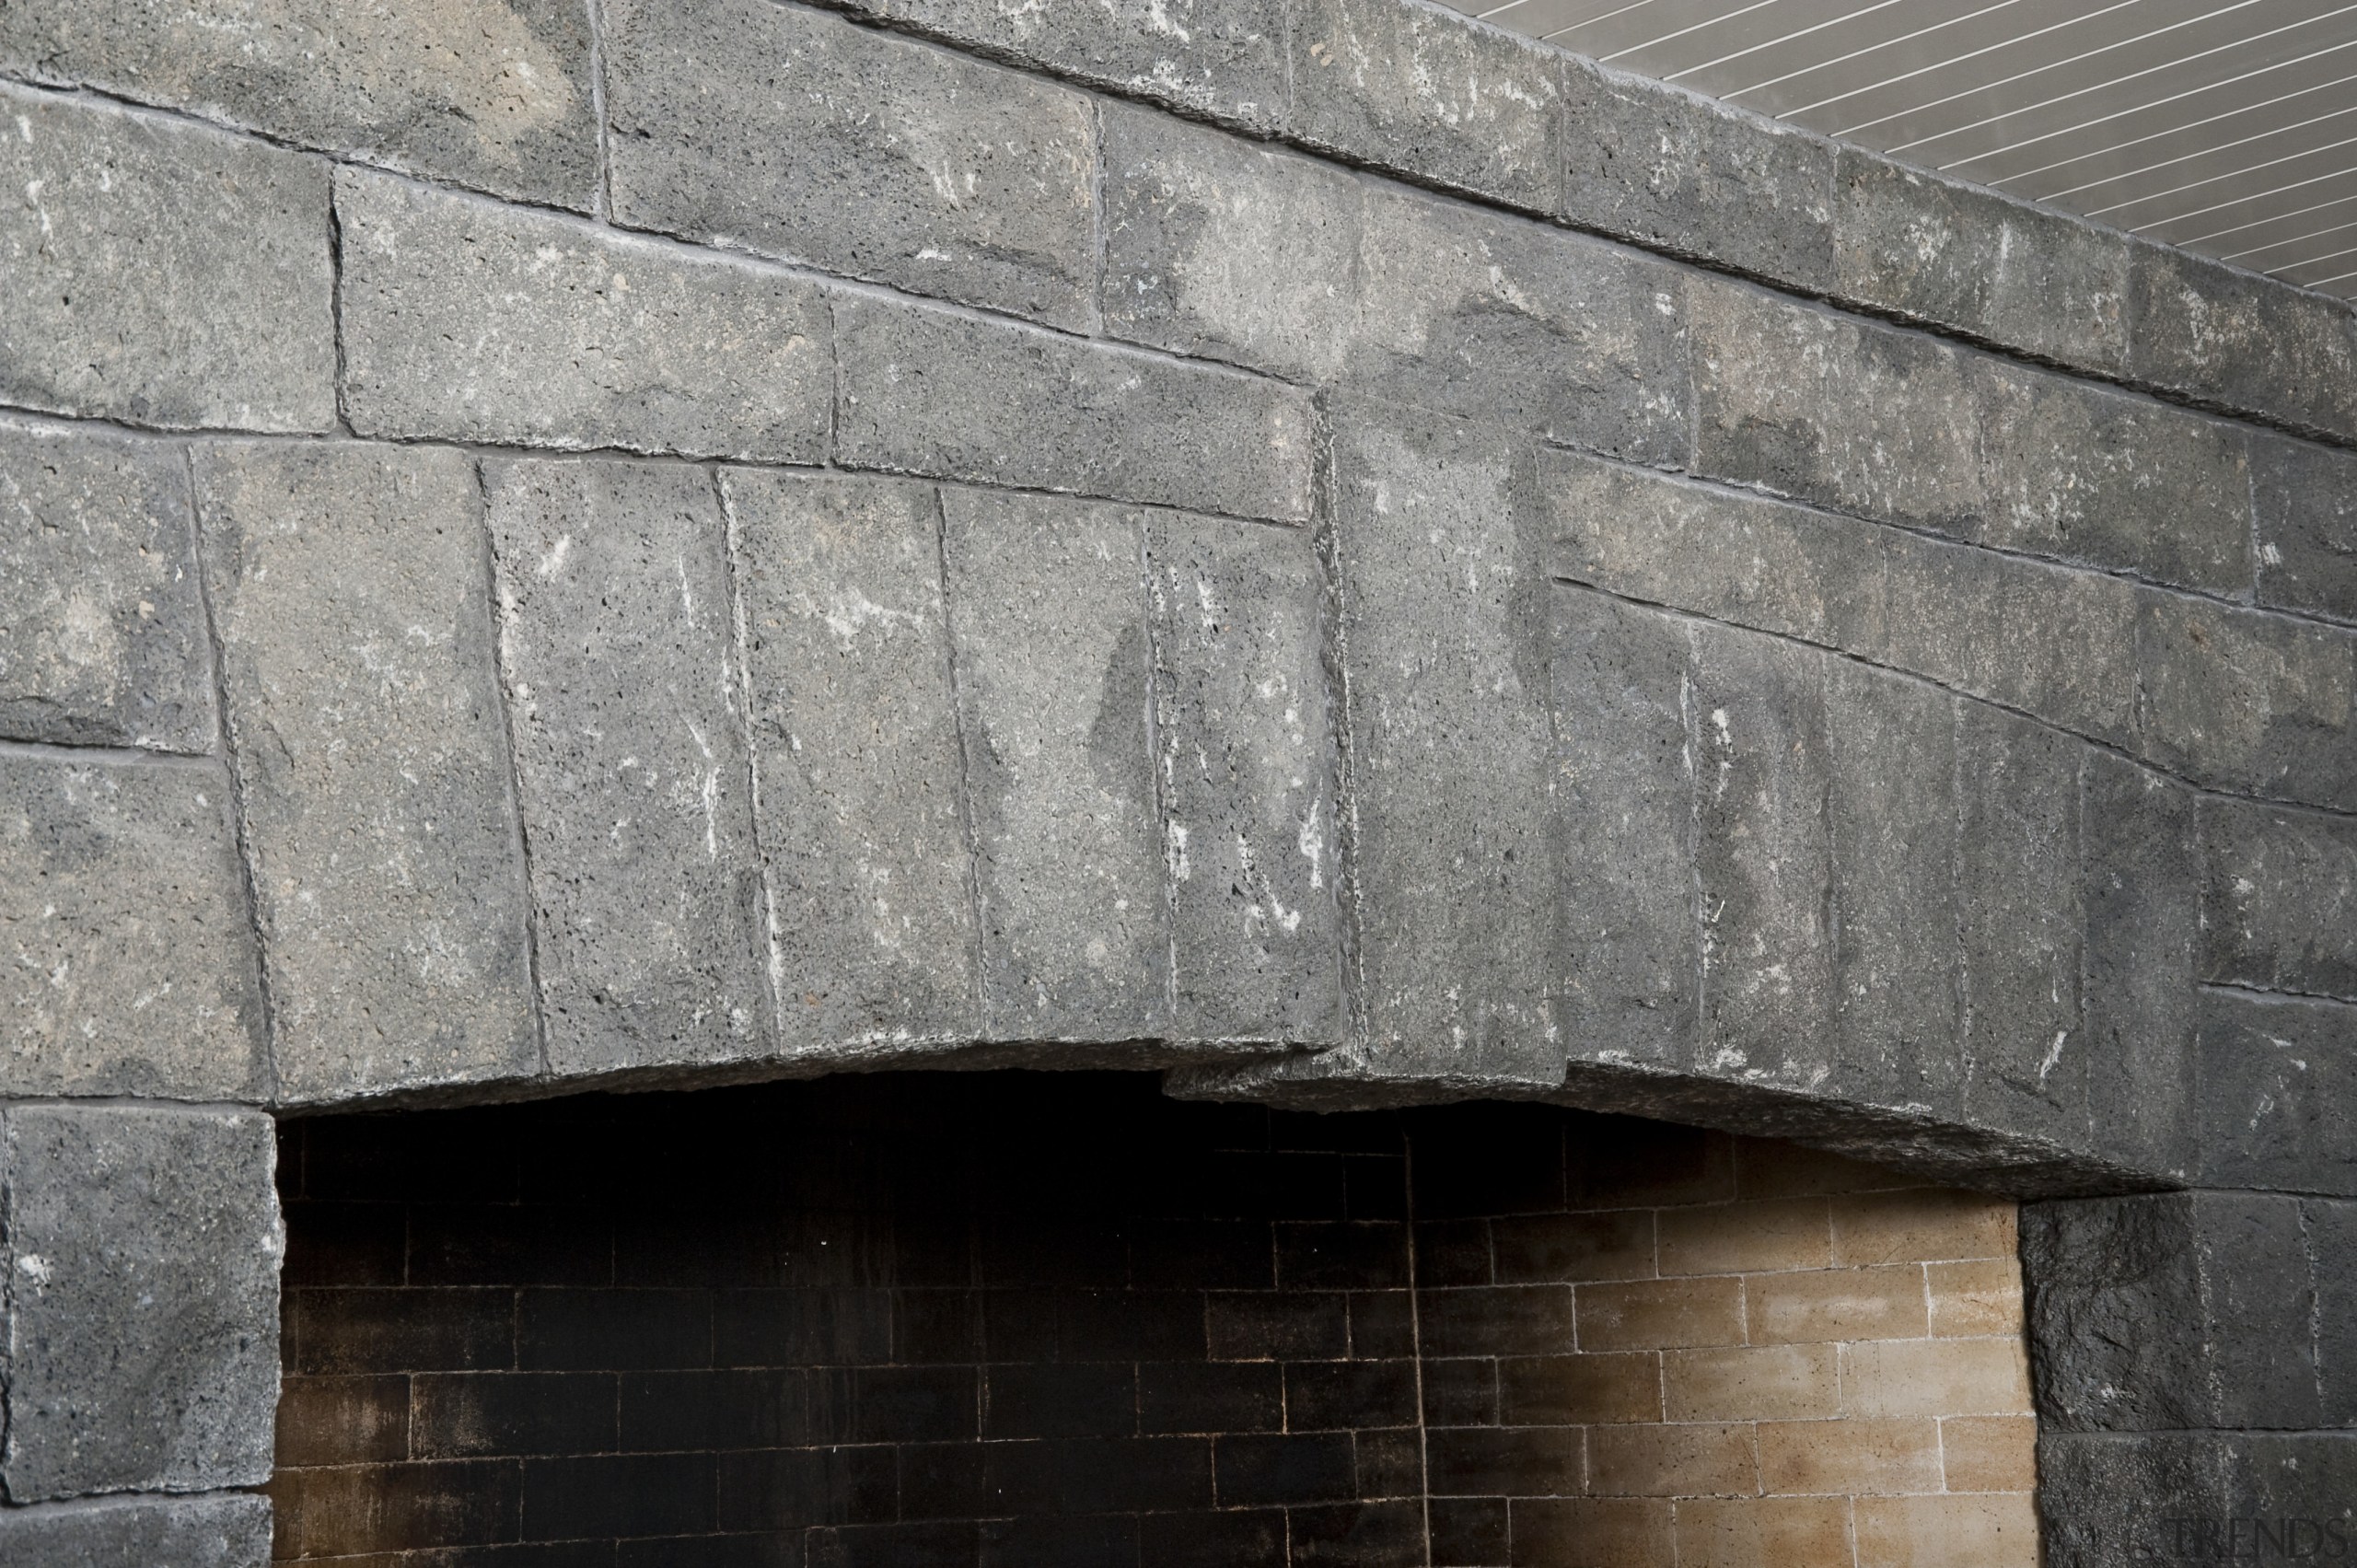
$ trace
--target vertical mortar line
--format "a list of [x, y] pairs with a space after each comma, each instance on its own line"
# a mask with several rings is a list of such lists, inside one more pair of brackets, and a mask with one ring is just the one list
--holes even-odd
[[508, 656], [508, 640], [513, 621], [513, 607], [503, 600], [492, 534], [488, 477], [480, 456], [470, 460], [475, 478], [482, 584], [492, 621], [494, 693], [506, 749], [506, 781], [517, 856], [524, 881], [528, 972], [540, 1077], [548, 1078], [551, 1069], [543, 997], [540, 921], [529, 833], [524, 819], [517, 718], [510, 697], [513, 675]]
[[828, 409], [828, 424], [823, 465], [830, 469], [837, 466], [840, 453], [840, 428], [845, 394], [841, 320], [835, 292], [830, 288], [821, 288], [820, 297], [828, 317], [828, 348], [830, 376], [830, 395]]
[[1137, 524], [1137, 551], [1146, 672], [1144, 712], [1146, 748], [1161, 870], [1160, 886], [1166, 933], [1165, 995], [1168, 1033], [1175, 1039], [1178, 1033], [1178, 975], [1176, 870], [1173, 862], [1173, 832], [1176, 817], [1174, 761], [1165, 749], [1160, 710], [1166, 660], [1161, 634], [1160, 595], [1155, 575], [1148, 525], [1142, 517]]
[[1089, 336], [1104, 336], [1108, 242], [1107, 190], [1107, 135], [1104, 100], [1092, 93], [1087, 97], [1093, 142], [1093, 160], [1091, 197], [1092, 238], [1091, 284], [1089, 294]]
[[339, 167], [331, 162], [328, 170], [329, 196], [328, 207], [331, 318], [333, 354], [331, 392], [338, 432], [346, 436], [356, 435], [349, 418], [346, 332], [342, 310], [344, 242], [338, 186]]
[[2318, 1398], [2320, 1414], [2328, 1415], [2328, 1403], [2324, 1384], [2325, 1361], [2322, 1342], [2324, 1328], [2322, 1301], [2316, 1256], [2306, 1200], [2294, 1199], [2303, 1246], [2303, 1259], [2306, 1268], [2310, 1298], [2309, 1325], [2310, 1342], [2309, 1346], [2312, 1377]]
[[772, 1003], [770, 1029], [782, 1050], [785, 1013], [783, 982], [784, 958], [761, 806], [750, 657], [749, 610], [746, 570], [742, 564], [742, 526], [718, 463], [704, 465], [708, 482], [724, 523], [724, 567], [729, 592], [740, 730], [744, 751], [751, 839], [760, 871], [767, 974]]
[[596, 163], [592, 196], [592, 216], [601, 222], [610, 221], [612, 208], [610, 190], [611, 171], [605, 76], [605, 29], [602, 0], [584, 0], [589, 32], [588, 65], [592, 113], [595, 121]]
[[1402, 1155], [1403, 1210], [1406, 1238], [1411, 1345], [1412, 1385], [1419, 1454], [1419, 1500], [1422, 1512], [1425, 1568], [1433, 1567], [1428, 1427], [1424, 1387], [1424, 1351], [1421, 1329], [1421, 1284], [1416, 1230], [1413, 1139], [1404, 1124], [1401, 1129]]
[[2089, 844], [2086, 803], [2088, 764], [2093, 751], [2080, 744], [2073, 769], [2072, 811], [2074, 862], [2071, 868], [2073, 890], [2079, 901], [2078, 983], [2080, 1025], [2088, 1040], [2088, 1080], [2084, 1098], [2083, 1129], [2092, 1143], [2095, 1130], [2096, 1085], [2093, 1081], [2096, 1021], [2090, 1016], [2094, 999], [2092, 985], [2093, 944], [2088, 938], [2088, 904], [2091, 893]]
[[261, 925], [256, 854], [238, 761], [226, 671], [226, 647], [210, 586], [210, 552], [205, 546], [203, 507], [194, 460], [195, 441], [182, 445], [183, 476], [188, 488], [191, 540], [200, 607], [204, 620], [217, 712], [215, 743], [220, 749], [239, 873], [238, 883], [247, 922], [254, 938], [259, 1005], [261, 1013], [263, 1088], [268, 1103], [278, 1104], [284, 1090], [277, 1057], [276, 1009], [268, 947]]
[[1959, 1029], [1960, 1102], [1968, 1116], [1975, 1086], [1973, 977], [1965, 926], [1964, 860], [1966, 837], [1966, 783], [1964, 775], [1965, 716], [1964, 699], [1952, 693], [1948, 696], [1951, 722], [1951, 788], [1954, 831], [1949, 860], [1956, 972], [1956, 1002]]
[[[1697, 671], [1700, 660], [1691, 622], [1679, 627], [1686, 647], [1686, 667], [1682, 671], [1679, 698], [1685, 765], [1689, 787], [1688, 857], [1689, 912], [1696, 946], [1693, 984], [1692, 1060], [1707, 1072], [1711, 1063], [1704, 1057], [1712, 1038], [1708, 1016], [1712, 934], [1706, 890], [1703, 885], [1701, 802], [1701, 759]], [[1655, 1260], [1658, 1274], [1658, 1216], [1656, 1213], [1655, 1229]]]
[[941, 646], [946, 684], [958, 750], [957, 814], [966, 851], [968, 902], [972, 921], [972, 990], [978, 1030], [986, 1037], [990, 1031], [990, 988], [987, 970], [986, 910], [981, 881], [981, 851], [973, 807], [973, 767], [958, 673], [958, 664], [952, 621], [953, 610], [947, 561], [946, 487], [936, 483], [933, 488], [937, 582], [941, 609]]
[[2246, 474], [2247, 509], [2249, 540], [2248, 550], [2250, 568], [2251, 602], [2254, 608], [2259, 606], [2264, 542], [2261, 537], [2257, 471], [2260, 455], [2258, 442], [2248, 431], [2237, 431], [2237, 441], [2244, 453]]
[[1312, 545], [1320, 571], [1320, 652], [1335, 792], [1335, 893], [1341, 947], [1341, 973], [1347, 1048], [1363, 1045], [1369, 1037], [1360, 888], [1356, 855], [1361, 838], [1353, 753], [1347, 599], [1337, 517], [1340, 488], [1333, 427], [1324, 398], [1314, 403]]

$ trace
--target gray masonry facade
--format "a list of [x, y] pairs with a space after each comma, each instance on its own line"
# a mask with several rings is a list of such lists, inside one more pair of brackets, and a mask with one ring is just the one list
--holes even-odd
[[6, 1364], [0, 1560], [247, 1568], [265, 1558], [278, 1290], [272, 1116], [924, 1065], [1168, 1068], [1174, 1094], [1318, 1109], [1527, 1098], [1789, 1138], [2023, 1198], [2049, 1561], [2095, 1565], [2165, 1508], [2338, 1516], [2357, 1495], [2357, 316], [2334, 302], [1796, 134], [1407, 0], [862, 0], [830, 10], [759, 0], [460, 0], [447, 52], [408, 48], [416, 19], [265, 0], [236, 29], [71, 0], [0, 13], [0, 1134]]

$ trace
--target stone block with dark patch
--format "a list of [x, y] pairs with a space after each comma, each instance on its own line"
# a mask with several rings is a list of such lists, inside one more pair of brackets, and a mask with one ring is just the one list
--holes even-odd
[[0, 1469], [11, 1503], [29, 1503], [114, 1491], [197, 1491], [259, 1484], [270, 1478], [279, 1375], [277, 1274], [284, 1243], [273, 1181], [275, 1142], [269, 1120], [256, 1112], [18, 1105], [4, 1118], [10, 1286], [8, 1421]]
[[2132, 245], [2128, 317], [2131, 377], [2214, 406], [2254, 413], [2341, 439], [2357, 437], [2357, 318], [2347, 304], [2160, 244]]
[[265, 1568], [271, 1558], [273, 1510], [268, 1498], [239, 1493], [207, 1496], [110, 1498], [93, 1503], [0, 1509], [0, 1552], [14, 1568], [115, 1568], [128, 1564], [169, 1564], [173, 1568]]
[[2200, 841], [2205, 870], [2200, 976], [2205, 981], [2260, 989], [2357, 999], [2357, 824], [2342, 817], [2210, 796], [2200, 803]]
[[2049, 1433], [2161, 1430], [2206, 1426], [2213, 1413], [2201, 1328], [2206, 1313], [2200, 1256], [2194, 1246], [2195, 1196], [2169, 1194], [2053, 1202], [2025, 1206], [2020, 1215], [2020, 1243], [2030, 1336], [2041, 1353], [2032, 1362], [2034, 1392], [2042, 1429]]
[[2344, 810], [2357, 807], [2357, 632], [2150, 589], [2139, 591], [2135, 652], [2140, 685], [2138, 752], [2202, 785]]
[[917, 293], [1086, 329], [1094, 312], [1096, 126], [1087, 98], [1051, 83], [812, 11], [754, 0], [617, 0], [603, 11], [615, 220], [809, 264], [834, 273], [885, 282]]
[[2213, 987], [2201, 993], [2198, 1026], [2200, 1176], [2205, 1185], [2357, 1196], [2357, 1005], [2270, 996]]
[[2096, 1149], [2142, 1171], [2174, 1178], [2190, 1173], [2197, 1158], [2194, 963], [2199, 938], [2200, 867], [2187, 850], [2194, 829], [2191, 792], [2157, 773], [2091, 748], [2084, 757], [2078, 799], [2085, 933], [2084, 1007], [2089, 1109]]
[[705, 472], [685, 465], [530, 459], [485, 463], [484, 484], [494, 558], [501, 657], [535, 905], [540, 992], [550, 1071], [571, 1075], [740, 1058], [764, 1048], [772, 1035], [760, 867], [755, 854], [743, 702], [726, 534], [717, 494]]
[[0, 83], [0, 115], [16, 134], [0, 138], [0, 184], [21, 194], [0, 216], [0, 400], [20, 407], [164, 427], [318, 432], [334, 425], [337, 364], [325, 162], [187, 122]]
[[2260, 604], [2357, 622], [2357, 454], [2271, 436], [2251, 437], [2258, 558], [2257, 596]]

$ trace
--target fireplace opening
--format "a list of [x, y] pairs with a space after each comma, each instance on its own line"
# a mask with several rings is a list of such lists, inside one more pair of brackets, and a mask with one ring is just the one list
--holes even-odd
[[1822, 1563], [2031, 1568], [2038, 1559], [2014, 1206], [1782, 1144], [1545, 1107], [1493, 1103], [1323, 1117], [1167, 1099], [1151, 1074], [1000, 1073], [855, 1075], [796, 1084], [288, 1121], [279, 1170], [288, 1227], [275, 1559], [370, 1568], [1546, 1568]]

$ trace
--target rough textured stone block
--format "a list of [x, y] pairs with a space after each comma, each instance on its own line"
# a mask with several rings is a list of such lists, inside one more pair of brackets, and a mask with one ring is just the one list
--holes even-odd
[[345, 397], [354, 428], [371, 436], [447, 437], [502, 444], [807, 461], [825, 455], [830, 391], [826, 304], [816, 286], [755, 266], [618, 235], [570, 220], [347, 170], [337, 180]]
[[21, 1105], [6, 1112], [7, 1225], [12, 1307], [6, 1443], [0, 1463], [10, 1501], [28, 1503], [110, 1490], [197, 1490], [259, 1484], [270, 1478], [279, 1372], [277, 1274], [284, 1244], [273, 1180], [274, 1137], [270, 1120], [257, 1113]]
[[2223, 595], [2247, 595], [2251, 580], [2250, 477], [2243, 434], [2234, 426], [2141, 398], [1986, 358], [1974, 362], [1987, 519], [1967, 535], [1996, 547], [2053, 556]]
[[484, 482], [494, 556], [500, 647], [537, 918], [538, 972], [549, 1070], [560, 1075], [742, 1057], [768, 1042], [771, 1010], [726, 540], [718, 498], [707, 474], [688, 465], [541, 459], [485, 464]]
[[2357, 436], [2357, 320], [2347, 305], [2165, 246], [2139, 242], [2132, 246], [2129, 313], [2131, 377], [2216, 406], [2258, 413], [2331, 436]]
[[2223, 1186], [2357, 1196], [2357, 1005], [2272, 997], [2229, 990], [2205, 990], [2198, 1011], [2202, 1180]]
[[1146, 1039], [1167, 1032], [1170, 1022], [1171, 942], [1148, 725], [1152, 671], [1139, 515], [1109, 505], [952, 490], [943, 495], [949, 621], [979, 873], [986, 1028], [995, 1038], [1021, 1040]]
[[95, 1503], [0, 1509], [0, 1552], [14, 1568], [125, 1568], [129, 1565], [168, 1565], [171, 1568], [264, 1568], [271, 1557], [272, 1505], [268, 1499], [245, 1493], [219, 1496], [110, 1499]]
[[2086, 913], [2080, 845], [2079, 771], [2084, 747], [2049, 728], [1980, 703], [1967, 702], [1957, 709], [1959, 935], [1967, 993], [1964, 1106], [1967, 1120], [2071, 1144], [2087, 1137], [2087, 1040], [2081, 1004]]
[[1307, 397], [1290, 387], [1212, 367], [1182, 364], [1028, 330], [883, 301], [845, 296], [835, 304], [842, 386], [836, 456], [846, 465], [1087, 494], [1237, 516], [1295, 520], [1307, 515], [1312, 420]]
[[1835, 155], [1832, 144], [1674, 87], [1575, 59], [1563, 60], [1565, 180], [1560, 215], [1571, 222], [1804, 289], [1827, 293], [1834, 283]]
[[465, 0], [422, 17], [390, 8], [335, 5], [332, 0], [206, 0], [188, 6], [12, 6], [0, 14], [0, 64], [41, 80], [99, 87], [112, 95], [183, 110], [294, 143], [528, 200], [587, 210], [597, 173], [598, 142], [592, 100], [589, 12], [565, 0]]
[[2200, 839], [2205, 868], [2200, 975], [2203, 980], [2272, 990], [2357, 998], [2357, 825], [2347, 819], [2212, 798], [2200, 804]]
[[1343, 1027], [1335, 754], [1320, 644], [1321, 578], [1306, 532], [1157, 512], [1144, 521], [1155, 678], [1155, 732], [1176, 980], [1176, 1033], [1189, 1039], [1336, 1042]]
[[1373, 1065], [1386, 1074], [1489, 1083], [1561, 1084], [1564, 1057], [1550, 994], [1558, 966], [1555, 777], [1548, 653], [1550, 598], [1528, 463], [1507, 437], [1434, 416], [1367, 406], [1337, 419], [1333, 540], [1340, 595], [1339, 645], [1351, 650], [1342, 679], [1349, 777], [1356, 796], [1346, 906], [1355, 927], [1364, 1022]]
[[2077, 1434], [2041, 1429], [2038, 1447], [2038, 1504], [2047, 1568], [2111, 1568], [2124, 1561], [2200, 1561], [2185, 1554], [2204, 1549], [2193, 1521], [2227, 1518], [2227, 1438], [2212, 1433]]
[[2316, 1291], [2316, 1361], [2322, 1425], [2340, 1427], [2357, 1426], [2357, 1202], [2311, 1200], [2301, 1204], [2313, 1287]]
[[2086, 933], [2084, 1005], [2089, 1101], [2095, 1140], [2099, 1150], [2151, 1173], [2173, 1175], [2191, 1170], [2195, 1156], [2194, 961], [2198, 940], [2200, 868], [2190, 850], [2195, 827], [2189, 793], [2162, 776], [2103, 752], [2091, 750], [2084, 757], [2079, 800]]
[[1845, 146], [1839, 151], [1833, 235], [1836, 292], [1845, 299], [1955, 330], [2041, 358], [2118, 375], [2125, 369], [2128, 351], [2126, 325], [2130, 243], [2123, 236], [2080, 219], [2034, 207]]
[[2331, 1560], [2357, 1540], [2357, 1433], [2256, 1432], [2234, 1434], [2227, 1445], [2225, 1520], [2243, 1522], [2229, 1526], [2232, 1554], [2245, 1560]]
[[171, 427], [226, 427], [267, 431], [324, 431], [335, 421], [335, 347], [325, 165], [321, 161], [180, 122], [0, 84], [0, 115], [16, 134], [0, 139], [0, 185], [24, 194], [0, 213], [0, 401], [26, 407]]
[[218, 628], [271, 988], [281, 1092], [296, 1102], [529, 1073], [540, 1064], [526, 939], [526, 889], [493, 656], [486, 552], [475, 466], [455, 450], [354, 445], [252, 445], [209, 447], [197, 456], [203, 559]]
[[267, 1088], [263, 1012], [256, 949], [231, 821], [229, 781], [219, 763], [122, 764], [49, 756], [0, 756], [0, 953], [5, 953], [0, 1092], [22, 1095], [143, 1095], [199, 1099], [258, 1098]]
[[122, 745], [192, 753], [212, 749], [219, 734], [208, 634], [196, 576], [185, 457], [178, 446], [54, 426], [0, 422], [0, 737], [61, 744]]
[[1964, 352], [1920, 334], [1882, 327], [1738, 285], [1694, 279], [1687, 292], [1695, 341], [1696, 470], [1711, 476], [1750, 483], [1864, 516], [1967, 536], [1988, 505], [1979, 461], [1969, 359]]
[[1285, 134], [1305, 145], [1536, 211], [1552, 210], [1559, 187], [1555, 159], [1559, 53], [1441, 6], [1401, 0], [1306, 0], [1294, 10], [1290, 36], [1292, 108]]
[[1109, 103], [1105, 108], [1105, 264], [1102, 306], [1109, 333], [1190, 356], [1213, 358], [1302, 380], [1329, 381], [1340, 370], [1359, 321], [1362, 187], [1358, 178], [1325, 163], [1281, 153], [1172, 118]]
[[2139, 592], [2135, 653], [2141, 683], [2139, 751], [2201, 784], [2344, 809], [2357, 805], [2357, 632], [2144, 589]]
[[1045, 81], [771, 0], [617, 0], [605, 6], [606, 108], [612, 126], [612, 206], [617, 222], [808, 262], [827, 271], [1082, 329], [1092, 319], [1095, 259], [1096, 123], [1086, 97]]
[[804, 476], [729, 470], [722, 478], [735, 531], [753, 709], [761, 838], [768, 867], [777, 981], [787, 1051], [973, 1040], [981, 1034], [973, 858], [960, 796], [964, 772], [944, 620], [939, 503], [932, 485], [854, 476]]
[[2251, 436], [2258, 557], [2257, 596], [2259, 602], [2357, 622], [2357, 454], [2267, 436]]
[[1531, 428], [1551, 440], [1616, 452], [1643, 461], [1683, 461], [1690, 446], [1683, 277], [1655, 261], [1537, 223], [1384, 187], [1369, 187], [1360, 265], [1363, 307], [1342, 380], [1368, 396]]
[[1693, 880], [1696, 789], [1693, 723], [1687, 690], [1692, 653], [1684, 629], [1669, 616], [1566, 586], [1555, 591], [1551, 690], [1559, 808], [1567, 825], [1560, 896], [1564, 927], [1562, 978], [1556, 1006], [1567, 1055], [1684, 1067], [1694, 1052], [1701, 974], [1700, 916]]

